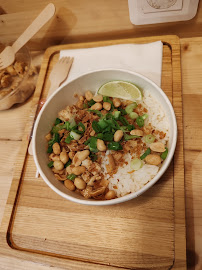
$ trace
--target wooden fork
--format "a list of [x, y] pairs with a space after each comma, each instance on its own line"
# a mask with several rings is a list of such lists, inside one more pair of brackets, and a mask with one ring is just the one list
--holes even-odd
[[[51, 94], [65, 81], [68, 76], [70, 70], [72, 65], [73, 59], [74, 58], [66, 57], [62, 57], [55, 65], [52, 70], [49, 76], [49, 78], [51, 85], [48, 93], [47, 100]], [[32, 143], [32, 139], [31, 139], [28, 150], [29, 155], [33, 155]], [[38, 177], [38, 171], [36, 174], [36, 177]]]
[[13, 44], [12, 46], [7, 46], [0, 54], [0, 70], [7, 67], [13, 63], [15, 59], [15, 55], [31, 38], [38, 32], [41, 27], [45, 25], [54, 14], [55, 12], [55, 6], [51, 3], [49, 3], [44, 9], [31, 24], [21, 35]]

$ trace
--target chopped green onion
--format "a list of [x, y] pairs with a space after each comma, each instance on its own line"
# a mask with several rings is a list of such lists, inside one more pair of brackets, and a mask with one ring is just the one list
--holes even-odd
[[115, 120], [118, 120], [121, 114], [121, 112], [120, 111], [116, 111], [115, 110], [114, 115]]
[[47, 153], [52, 153], [53, 152], [52, 145], [50, 145], [47, 150]]
[[85, 131], [85, 127], [83, 123], [81, 121], [80, 123], [79, 121], [78, 126], [82, 128], [82, 133], [86, 132]]
[[168, 154], [168, 148], [166, 146], [165, 150], [166, 149], [161, 155], [161, 157], [164, 161], [165, 160]]
[[93, 110], [89, 109], [88, 111], [96, 114], [100, 117], [102, 117], [102, 113], [98, 110]]
[[139, 136], [135, 135], [129, 135], [125, 133], [124, 134], [124, 138], [126, 141], [137, 138], [141, 138]]
[[149, 144], [154, 142], [155, 140], [155, 136], [151, 135], [153, 134], [149, 134], [145, 136], [144, 135], [144, 139], [146, 143], [150, 143]]
[[136, 122], [139, 127], [143, 127], [144, 125], [144, 118], [143, 120], [142, 116], [138, 116], [136, 119]]
[[65, 125], [66, 130], [70, 130], [70, 123], [71, 122], [67, 121], [66, 120]]
[[127, 128], [129, 131], [134, 130], [135, 129], [134, 125], [128, 125]]
[[141, 167], [142, 169], [143, 164], [142, 160], [141, 160], [137, 158], [133, 159], [132, 158], [130, 165], [131, 169], [136, 170], [136, 171], [140, 169]]
[[89, 107], [93, 106], [96, 102], [92, 99], [89, 101], [88, 100], [88, 105]]
[[84, 109], [88, 108], [88, 104], [84, 103], [83, 106]]
[[97, 121], [93, 121], [92, 123], [92, 127], [95, 132], [98, 133], [102, 131], [102, 129], [98, 123]]
[[59, 125], [53, 126], [52, 130], [50, 131], [53, 133], [57, 133], [65, 127], [65, 123], [64, 125]]
[[108, 145], [108, 149], [111, 150], [122, 150], [123, 149], [120, 143], [118, 142], [110, 142]]
[[120, 126], [120, 129], [124, 132], [128, 131], [127, 126]]
[[131, 112], [130, 114], [129, 112], [129, 117], [133, 120], [137, 118], [138, 116], [139, 115], [135, 112]]
[[75, 140], [79, 140], [81, 137], [81, 135], [73, 131], [70, 132], [70, 137], [74, 139]]
[[132, 112], [133, 112], [133, 110], [137, 107], [137, 103], [135, 102], [133, 103], [128, 105], [125, 109], [126, 113], [129, 114]]
[[97, 138], [95, 137], [91, 137], [89, 147], [91, 152], [97, 152], [98, 151], [97, 148]]
[[140, 156], [141, 161], [142, 160], [146, 158], [146, 156], [150, 154], [151, 152], [150, 148], [148, 148], [142, 156]]
[[55, 162], [51, 161], [47, 164], [49, 168], [53, 167], [53, 163]]
[[73, 181], [76, 177], [76, 175], [74, 174], [70, 174], [67, 176], [67, 180], [68, 179]]
[[97, 136], [98, 139], [103, 139], [103, 133], [98, 133]]
[[117, 109], [120, 111], [122, 116], [125, 115], [127, 115], [126, 111], [123, 109], [119, 107]]
[[113, 141], [114, 136], [113, 133], [112, 133], [107, 132], [103, 134], [103, 140], [106, 141]]
[[102, 120], [99, 120], [98, 125], [99, 125], [101, 129], [104, 129], [108, 126], [107, 121], [106, 123], [104, 119], [100, 119]]
[[60, 138], [58, 133], [56, 133], [52, 136], [54, 137], [50, 140], [49, 139], [48, 145], [51, 146], [56, 142], [60, 143], [58, 142], [60, 142]]
[[92, 161], [95, 162], [97, 159], [98, 158], [96, 154], [91, 152], [89, 156]]
[[129, 122], [122, 116], [120, 116], [119, 118], [119, 122], [120, 120], [122, 124], [127, 126], [128, 124], [129, 126]]
[[90, 142], [91, 138], [90, 138], [83, 143], [86, 145], [88, 145]]
[[69, 128], [72, 129], [75, 127], [76, 127], [77, 124], [76, 123], [74, 119], [75, 118], [73, 118], [69, 120], [70, 123]]
[[148, 118], [148, 114], [143, 114], [145, 115], [142, 115], [143, 120], [147, 119]]
[[65, 140], [65, 141], [68, 145], [71, 141], [72, 140], [74, 139], [69, 135]]
[[72, 163], [70, 159], [69, 160], [64, 166], [66, 168], [67, 167]]
[[55, 123], [55, 125], [57, 125], [61, 123], [62, 121], [58, 118], [56, 118]]

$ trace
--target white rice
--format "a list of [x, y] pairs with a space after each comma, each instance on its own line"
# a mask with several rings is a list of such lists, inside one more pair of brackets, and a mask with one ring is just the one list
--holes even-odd
[[[108, 164], [108, 159], [107, 157], [110, 152], [111, 151], [107, 151], [102, 163], [102, 166], [105, 176], [109, 181], [109, 189], [116, 191], [117, 197], [121, 197], [125, 195], [139, 190], [150, 181], [151, 181], [158, 172], [160, 168], [159, 166], [144, 164], [142, 168], [132, 173], [128, 173], [132, 171], [130, 166], [131, 158], [132, 158], [129, 153], [125, 155], [125, 159], [128, 163], [127, 165], [125, 164], [121, 167], [119, 167], [117, 173], [112, 177], [107, 173], [106, 168], [106, 164]], [[141, 103], [148, 111], [148, 116], [149, 116], [145, 122], [146, 126], [149, 123], [158, 130], [166, 133], [166, 137], [161, 141], [165, 144], [169, 139], [169, 125], [168, 120], [164, 111], [161, 105], [149, 92], [145, 90], [143, 100]]]

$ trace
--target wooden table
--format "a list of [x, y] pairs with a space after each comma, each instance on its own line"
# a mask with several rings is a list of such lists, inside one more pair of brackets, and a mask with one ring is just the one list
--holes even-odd
[[[202, 198], [201, 194], [202, 186], [202, 146], [201, 142], [202, 132], [202, 119], [201, 114], [202, 98], [202, 15], [202, 4], [200, 0], [198, 16], [189, 22], [164, 24], [152, 26], [136, 27], [130, 23], [128, 15], [127, 1], [115, 0], [106, 1], [105, 5], [102, 0], [88, 1], [87, 7], [82, 0], [72, 1], [69, 0], [65, 1], [59, 0], [56, 5], [57, 11], [55, 18], [42, 29], [28, 45], [33, 50], [41, 50], [51, 45], [64, 43], [105, 39], [114, 38], [122, 38], [134, 36], [142, 36], [166, 34], [171, 34], [175, 33], [181, 37], [187, 37], [181, 39], [182, 77], [183, 95], [185, 166], [186, 204], [187, 246], [187, 253], [188, 269], [202, 269]], [[18, 156], [19, 146], [19, 142], [22, 138], [28, 110], [31, 103], [31, 97], [26, 103], [20, 106], [15, 106], [11, 109], [0, 113], [0, 223], [1, 221], [12, 178], [14, 164]], [[22, 7], [20, 1], [15, 1], [10, 0], [0, 5], [0, 32], [1, 42], [11, 42], [22, 32], [25, 27], [45, 5], [48, 1], [44, 0], [26, 1]], [[0, 269], [5, 270], [16, 270], [29, 269], [46, 270], [51, 269], [51, 265], [42, 265], [16, 259], [17, 258], [9, 258], [0, 256]], [[35, 61], [41, 62], [43, 52], [35, 53]], [[201, 37], [189, 38], [193, 36], [201, 36]], [[62, 268], [53, 268], [57, 270]]]

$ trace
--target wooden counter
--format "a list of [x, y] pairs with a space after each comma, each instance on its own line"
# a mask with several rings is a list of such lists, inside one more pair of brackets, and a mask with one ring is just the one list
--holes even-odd
[[[181, 39], [182, 79], [183, 93], [185, 165], [186, 203], [187, 239], [187, 253], [188, 269], [193, 269], [197, 270], [202, 269], [202, 199], [201, 193], [202, 189], [202, 146], [201, 142], [202, 134], [202, 119], [201, 114], [202, 98], [202, 3], [200, 3], [198, 16], [189, 22], [165, 24], [161, 25], [138, 27], [132, 25], [129, 20], [128, 14], [127, 1], [116, 0], [104, 1], [88, 1], [88, 7], [83, 3], [86, 1], [77, 1], [69, 0], [65, 1], [59, 0], [56, 5], [58, 10], [55, 18], [44, 27], [34, 38], [29, 44], [30, 48], [36, 50], [42, 50], [51, 45], [72, 42], [107, 39], [112, 38], [121, 38], [135, 36], [142, 36], [166, 34], [176, 34], [182, 37], [187, 37]], [[11, 109], [0, 113], [0, 223], [1, 221], [11, 182], [13, 172], [14, 164], [18, 156], [19, 142], [22, 139], [24, 127], [26, 122], [26, 114], [31, 103], [31, 97], [26, 103], [20, 106], [15, 106]], [[0, 5], [0, 32], [1, 42], [7, 43], [13, 41], [31, 21], [45, 5], [49, 1], [26, 1], [22, 7], [21, 1], [9, 0]], [[0, 256], [0, 269], [14, 270], [36, 269], [47, 270], [52, 268], [48, 265], [41, 265], [12, 258], [13, 260]], [[43, 53], [39, 52], [37, 61], [39, 62]], [[201, 36], [201, 37], [189, 38], [193, 36]], [[57, 270], [62, 268], [53, 268]]]

